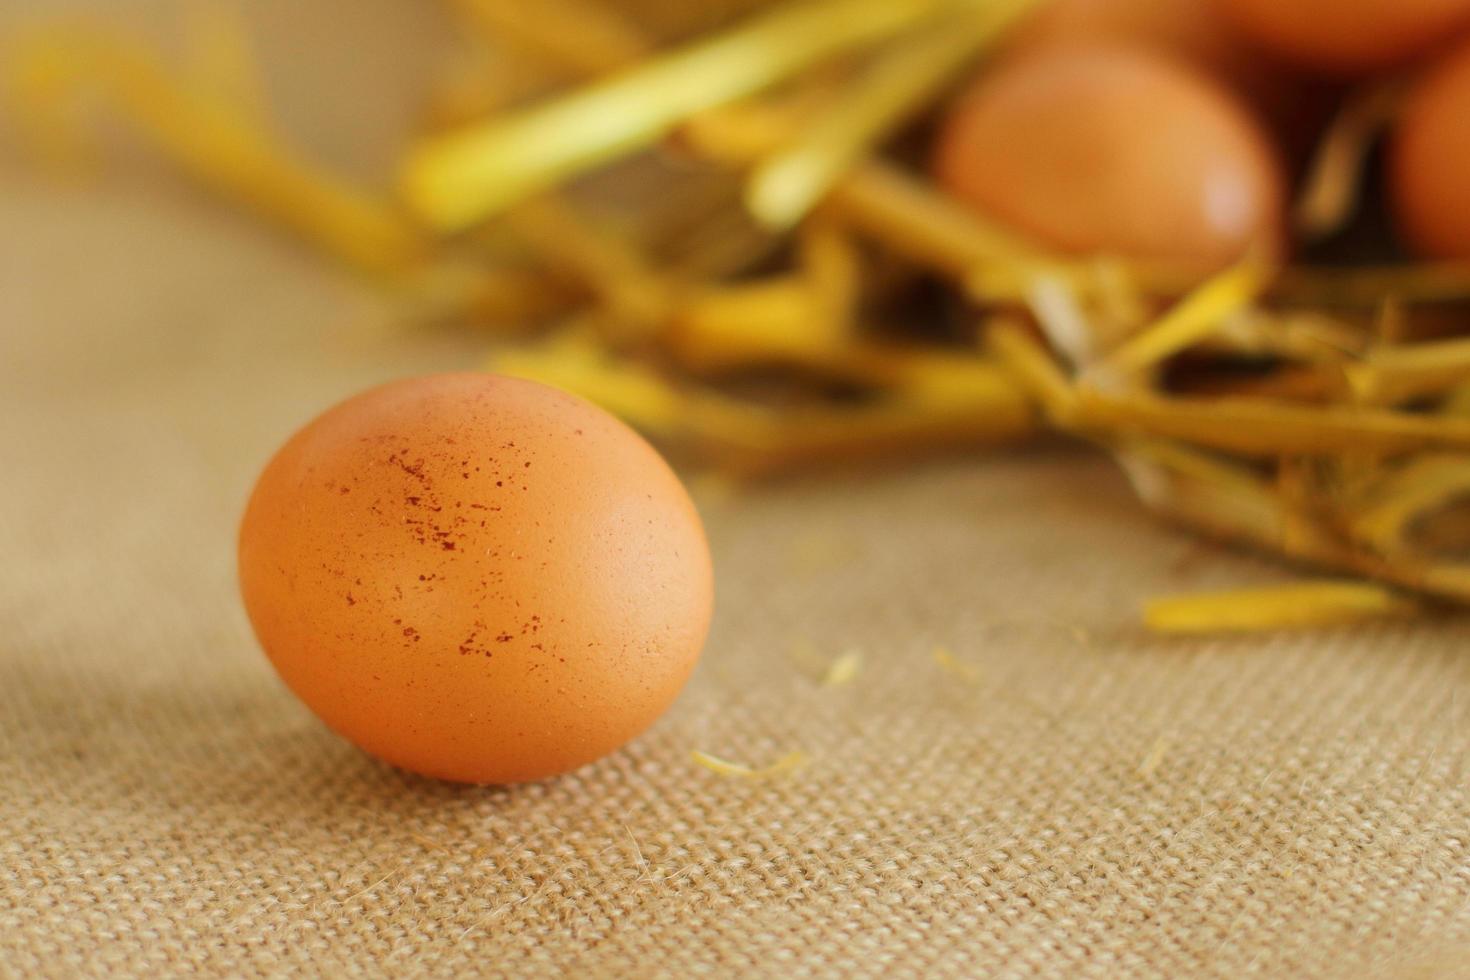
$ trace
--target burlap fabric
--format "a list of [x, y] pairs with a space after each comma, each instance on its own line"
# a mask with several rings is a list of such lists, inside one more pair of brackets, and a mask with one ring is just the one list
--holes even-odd
[[[0, 976], [369, 975], [1331, 976], [1470, 976], [1470, 801], [1466, 792], [1470, 675], [1464, 619], [1230, 640], [1158, 640], [1137, 627], [1137, 603], [1161, 591], [1275, 580], [1276, 566], [1204, 545], [1145, 516], [1107, 463], [1082, 450], [1053, 448], [876, 473], [816, 476], [727, 496], [702, 492], [719, 576], [718, 616], [702, 668], [670, 716], [625, 751], [563, 779], [512, 789], [454, 787], [380, 766], [327, 732], [278, 682], [251, 639], [234, 590], [233, 531], [251, 478], [269, 453], [300, 421], [359, 386], [399, 374], [474, 364], [488, 339], [403, 326], [371, 292], [174, 184], [133, 173], [59, 187], [8, 164], [0, 189]], [[332, 15], [357, 48], [352, 66], [423, 44], [413, 12], [383, 1]], [[339, 159], [391, 129], [394, 103], [375, 89], [371, 112], [345, 117], [290, 107]], [[694, 748], [757, 766], [799, 749], [810, 762], [784, 777], [756, 782], [719, 776], [690, 762]], [[266, 5], [278, 25], [333, 25], [322, 6]], [[819, 684], [823, 663], [858, 650], [863, 670], [844, 687]], [[283, 27], [276, 47], [311, 50], [306, 38]], [[935, 646], [946, 646], [960, 667], [937, 665]]]

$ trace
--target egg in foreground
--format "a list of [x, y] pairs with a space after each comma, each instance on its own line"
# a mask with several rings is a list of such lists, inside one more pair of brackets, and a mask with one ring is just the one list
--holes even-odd
[[485, 374], [447, 374], [393, 382], [350, 398], [306, 425], [270, 460], [251, 495], [239, 535], [239, 576], [246, 609], [264, 650], [285, 682], [329, 726], [374, 756], [424, 775], [471, 783], [509, 783], [543, 778], [581, 766], [622, 746], [649, 726], [674, 700], [695, 666], [708, 629], [712, 606], [712, 569], [702, 525], [686, 491], [658, 453], [624, 424], [579, 398], [533, 382]]
[[983, 74], [951, 111], [939, 134], [933, 168], [940, 184], [962, 202], [1052, 248], [1066, 252], [1218, 265], [1236, 259], [1250, 247], [1279, 248], [1284, 239], [1285, 178], [1268, 136], [1238, 100], [1211, 79], [1167, 57], [1128, 45], [1102, 45], [1045, 52]]

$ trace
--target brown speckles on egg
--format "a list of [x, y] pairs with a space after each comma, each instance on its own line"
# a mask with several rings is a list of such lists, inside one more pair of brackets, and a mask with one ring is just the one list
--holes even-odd
[[413, 380], [376, 388], [324, 414], [285, 446], [262, 475], [241, 528], [239, 577], [261, 643], [288, 684], [335, 729], [387, 760], [431, 775], [476, 782], [528, 780], [575, 767], [617, 747], [648, 725], [671, 701], [692, 668], [709, 619], [710, 579], [707, 552], [693, 507], [662, 460], [636, 435], [588, 404], [537, 384], [465, 373]]

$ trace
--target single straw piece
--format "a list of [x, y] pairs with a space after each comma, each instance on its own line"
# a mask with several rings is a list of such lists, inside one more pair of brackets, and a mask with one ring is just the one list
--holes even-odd
[[835, 188], [830, 203], [836, 220], [860, 230], [906, 258], [961, 280], [980, 269], [997, 265], [1016, 271], [1018, 277], [1026, 279], [1048, 262], [1040, 252], [1004, 230], [987, 224], [898, 168], [873, 160], [857, 165]]
[[850, 338], [856, 319], [856, 311], [862, 292], [862, 262], [856, 245], [849, 236], [831, 222], [813, 221], [805, 226], [798, 240], [798, 260], [803, 276], [811, 285], [818, 310], [818, 317], [832, 335]]
[[1064, 276], [1052, 273], [1043, 273], [1035, 276], [1026, 295], [1027, 303], [1040, 329], [1054, 349], [1061, 353], [1073, 367], [1087, 364], [1094, 359], [1100, 335], [1095, 322], [1083, 309], [1072, 283]]
[[1404, 92], [1403, 79], [1372, 82], [1348, 98], [1318, 145], [1293, 214], [1293, 224], [1300, 235], [1310, 240], [1325, 238], [1339, 230], [1352, 219], [1360, 197], [1369, 155], [1377, 139], [1398, 112]]
[[1267, 283], [1267, 269], [1253, 258], [1249, 257], [1205, 283], [1178, 303], [1156, 322], [1129, 340], [1091, 368], [1083, 380], [1103, 385], [1118, 385], [1137, 378], [1140, 374], [1216, 332], [1230, 316], [1244, 308], [1256, 298]]
[[1272, 284], [1269, 293], [1275, 299], [1303, 306], [1351, 308], [1356, 307], [1376, 308], [1390, 295], [1400, 302], [1408, 304], [1470, 300], [1470, 262], [1450, 260], [1435, 262], [1342, 268], [1316, 268], [1308, 266], [1287, 266]]
[[1347, 377], [1359, 399], [1368, 404], [1395, 404], [1451, 390], [1470, 381], [1470, 338], [1459, 337], [1450, 339], [1398, 345], [1387, 345], [1370, 350], [1361, 361], [1343, 366]]
[[1070, 380], [1048, 350], [1024, 327], [1012, 321], [998, 320], [988, 326], [985, 336], [985, 345], [1039, 404], [1053, 424], [1065, 429], [1071, 427], [1076, 401], [1076, 392]]
[[221, 105], [229, 106], [244, 115], [262, 123], [269, 118], [264, 82], [255, 55], [251, 34], [240, 3], [235, 0], [189, 0], [180, 8], [185, 41], [186, 74], [197, 94]]
[[823, 674], [821, 682], [825, 687], [835, 687], [845, 685], [856, 678], [862, 668], [862, 655], [856, 651], [848, 651], [832, 661]]
[[774, 231], [789, 228], [799, 221], [870, 148], [934, 99], [936, 92], [1021, 15], [1033, 6], [1037, 0], [986, 0], [978, 7], [941, 20], [914, 39], [899, 41], [851, 86], [839, 103], [757, 167], [748, 180], [745, 202], [757, 221]]
[[1075, 403], [1075, 424], [1086, 432], [1131, 434], [1164, 438], [1249, 456], [1330, 455], [1356, 451], [1391, 453], [1431, 448], [1470, 449], [1470, 420], [1337, 405], [1315, 406], [1285, 404], [1261, 398], [1227, 397], [1212, 399], [1163, 396], [1132, 390], [1114, 395], [1080, 387]]
[[708, 288], [693, 292], [675, 312], [666, 338], [671, 352], [684, 367], [696, 371], [714, 371], [772, 363], [800, 363], [834, 356], [844, 338], [837, 322], [822, 316], [819, 296], [808, 281], [801, 277], [786, 275], [729, 286]]
[[1136, 276], [1128, 263], [1116, 257], [1100, 256], [1091, 261], [1091, 270], [1096, 302], [1101, 320], [1110, 324], [1114, 336], [1131, 336], [1145, 325], [1150, 315], [1147, 303], [1138, 285]]
[[1160, 633], [1184, 634], [1263, 631], [1283, 628], [1345, 625], [1372, 619], [1409, 615], [1419, 611], [1420, 605], [1385, 587], [1369, 582], [1326, 581], [1295, 582], [1284, 585], [1242, 589], [1203, 594], [1157, 598], [1147, 603], [1143, 613], [1145, 625]]
[[767, 766], [758, 768], [730, 761], [696, 749], [691, 751], [691, 758], [693, 762], [722, 776], [747, 779], [760, 779], [783, 775], [793, 771], [808, 762], [805, 753], [798, 751], [789, 752]]
[[787, 90], [714, 108], [690, 117], [679, 126], [675, 139], [676, 145], [686, 148], [700, 159], [742, 169], [787, 142], [794, 131], [828, 110], [842, 98], [845, 79], [839, 72], [810, 72]]
[[552, 101], [429, 141], [410, 156], [402, 177], [403, 190], [411, 206], [429, 222], [446, 231], [462, 228], [570, 177], [652, 143], [689, 115], [750, 95], [831, 54], [886, 36], [943, 6], [942, 0], [810, 0], [784, 5], [726, 33], [691, 44]]
[[901, 391], [857, 407], [816, 407], [791, 409], [772, 421], [763, 446], [743, 460], [732, 460], [754, 473], [811, 465], [816, 460], [869, 459], [895, 454], [911, 454], [924, 448], [993, 445], [1017, 442], [1034, 432], [1033, 415], [1023, 396], [1004, 374], [997, 370], [987, 385], [979, 386], [964, 400], [933, 401]]

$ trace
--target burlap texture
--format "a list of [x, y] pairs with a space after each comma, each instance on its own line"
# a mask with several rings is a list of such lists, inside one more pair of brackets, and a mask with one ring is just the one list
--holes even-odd
[[[1229, 640], [1157, 640], [1136, 626], [1138, 602], [1161, 591], [1273, 580], [1284, 572], [1160, 526], [1142, 512], [1108, 464], [1083, 450], [1052, 449], [952, 461], [887, 473], [814, 476], [726, 496], [702, 492], [720, 584], [717, 619], [702, 668], [670, 716], [625, 751], [563, 779], [512, 789], [451, 787], [372, 762], [326, 731], [277, 681], [250, 636], [233, 585], [233, 528], [251, 480], [268, 453], [300, 422], [348, 392], [391, 375], [473, 364], [488, 340], [398, 325], [373, 293], [170, 183], [130, 175], [60, 187], [10, 166], [0, 185], [0, 976], [319, 975], [1194, 976], [1432, 976], [1466, 974], [1470, 956], [1470, 800], [1466, 797], [1467, 625], [1463, 619]], [[692, 765], [693, 748], [757, 766], [799, 749], [810, 763], [779, 779], [746, 782]], [[381, 2], [356, 8], [352, 32], [377, 22], [377, 52], [413, 18]], [[822, 663], [857, 650], [864, 668], [847, 686], [821, 686]], [[385, 125], [376, 114], [323, 132], [347, 147]], [[947, 672], [932, 657], [939, 644], [964, 666]], [[273, 5], [277, 20], [328, 18]]]

